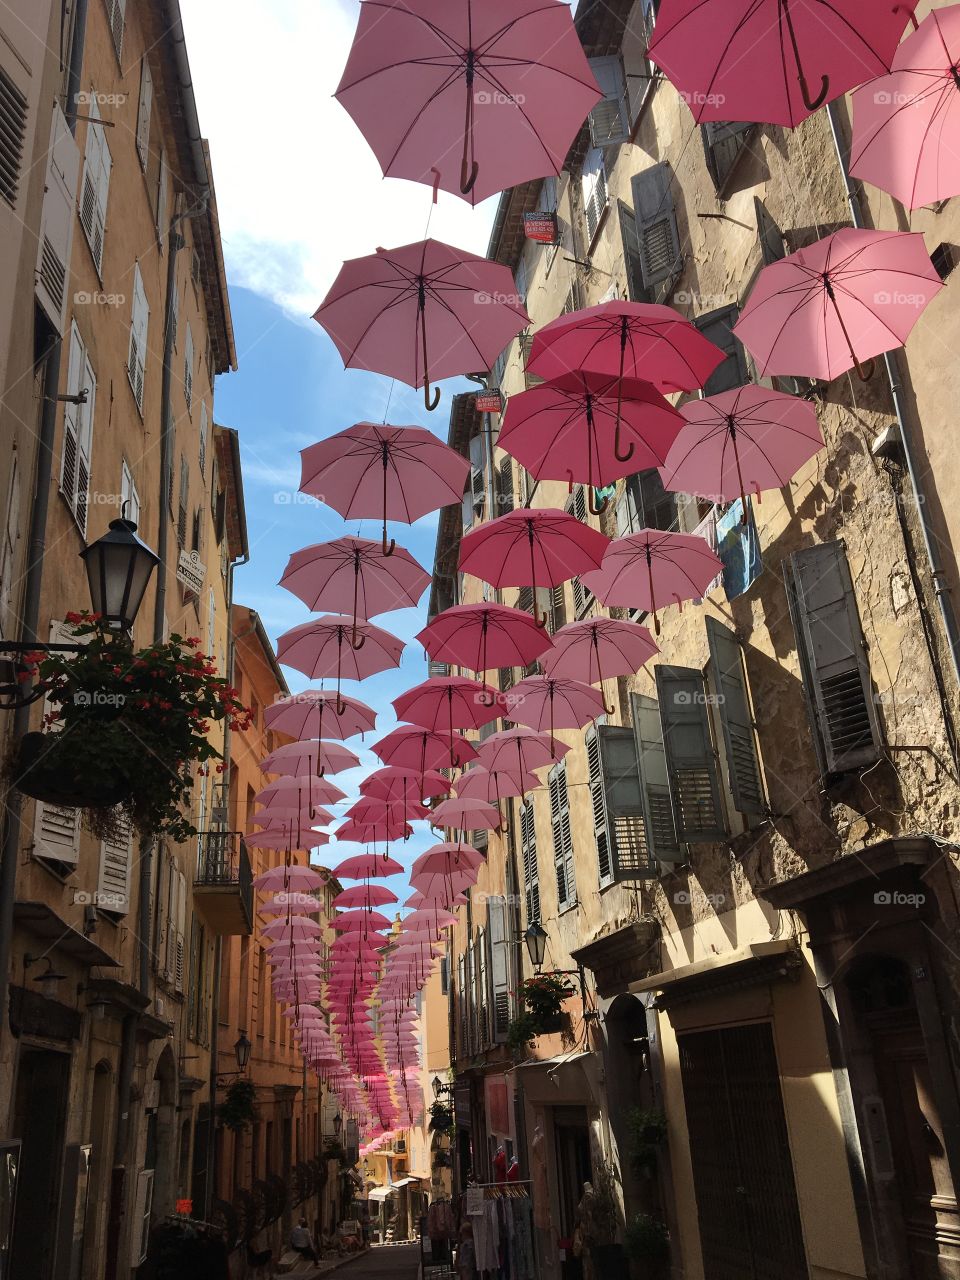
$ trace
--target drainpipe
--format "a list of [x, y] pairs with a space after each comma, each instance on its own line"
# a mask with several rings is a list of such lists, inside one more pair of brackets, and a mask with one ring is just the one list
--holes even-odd
[[80, 88], [88, 4], [88, 0], [75, 0], [75, 14], [66, 91], [65, 114], [71, 132], [75, 137], [77, 122], [77, 98]]
[[[899, 363], [896, 354], [884, 353], [883, 359], [903, 451], [917, 509], [933, 586], [949, 646], [955, 679], [960, 683], [960, 632], [935, 534], [930, 525], [924, 486], [919, 476], [905, 419]], [[850, 177], [835, 104], [831, 102], [826, 108], [832, 136], [854, 226], [860, 228], [864, 226], [863, 214], [859, 197]]]

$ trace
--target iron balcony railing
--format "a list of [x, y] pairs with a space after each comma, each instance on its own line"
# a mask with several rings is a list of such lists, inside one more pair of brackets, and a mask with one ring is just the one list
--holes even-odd
[[248, 920], [253, 920], [253, 876], [249, 856], [241, 832], [214, 830], [199, 833], [199, 863], [195, 884], [199, 886], [220, 887], [237, 886]]

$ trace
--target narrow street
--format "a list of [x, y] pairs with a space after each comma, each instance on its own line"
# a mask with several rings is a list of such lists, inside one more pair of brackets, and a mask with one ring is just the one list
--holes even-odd
[[395, 1280], [414, 1280], [418, 1273], [418, 1245], [414, 1242], [409, 1244], [376, 1246], [363, 1258], [340, 1269], [346, 1280]]

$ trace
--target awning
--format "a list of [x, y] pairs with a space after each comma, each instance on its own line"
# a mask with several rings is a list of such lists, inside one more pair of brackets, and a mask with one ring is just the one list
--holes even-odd
[[709, 957], [653, 976], [630, 986], [631, 993], [660, 992], [654, 1002], [657, 1009], [667, 1009], [680, 1004], [709, 998], [736, 990], [777, 980], [798, 978], [804, 962], [794, 939], [778, 939], [752, 944], [731, 953]]
[[557, 1055], [551, 1058], [523, 1062], [517, 1068], [517, 1076], [522, 1085], [525, 1098], [532, 1103], [543, 1105], [599, 1105], [598, 1082], [593, 1078], [599, 1067], [598, 1057], [593, 1052], [582, 1050], [574, 1053]]
[[415, 1182], [420, 1182], [419, 1178], [412, 1176], [406, 1176], [395, 1181], [392, 1185], [391, 1189], [399, 1189]]
[[369, 1191], [367, 1196], [368, 1200], [378, 1200], [376, 1201], [386, 1200], [395, 1188], [390, 1186], [378, 1186], [373, 1188]]

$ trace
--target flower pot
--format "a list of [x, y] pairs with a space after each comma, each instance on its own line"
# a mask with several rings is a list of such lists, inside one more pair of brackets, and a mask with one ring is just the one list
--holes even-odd
[[549, 1014], [537, 1018], [538, 1034], [551, 1034], [560, 1032], [566, 1027], [566, 1018], [563, 1012], [558, 1012]]
[[[24, 794], [50, 805], [81, 808], [110, 808], [130, 796], [130, 788], [126, 780], [103, 778], [94, 783], [87, 779], [81, 783], [62, 758], [66, 753], [65, 749], [52, 748], [51, 739], [56, 735], [31, 732], [24, 735], [19, 744], [12, 767], [11, 782]], [[84, 742], [77, 740], [75, 750], [83, 752]]]

